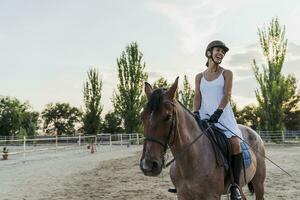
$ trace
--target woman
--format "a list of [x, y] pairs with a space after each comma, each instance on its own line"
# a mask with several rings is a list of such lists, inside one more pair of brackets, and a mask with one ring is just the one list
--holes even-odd
[[242, 163], [242, 154], [240, 144], [240, 139], [242, 135], [239, 129], [229, 102], [231, 97], [233, 73], [229, 70], [222, 67], [220, 65], [226, 53], [230, 49], [221, 41], [216, 40], [209, 43], [206, 49], [205, 55], [208, 59], [206, 64], [207, 68], [204, 72], [197, 74], [195, 80], [195, 94], [193, 106], [194, 112], [202, 119], [208, 119], [208, 123], [214, 123], [218, 128], [224, 129], [223, 125], [236, 134], [232, 134], [229, 130], [224, 130], [224, 133], [231, 143], [232, 151], [232, 163], [234, 182], [230, 189], [231, 193], [231, 199], [241, 199], [241, 195], [239, 189], [239, 180]]

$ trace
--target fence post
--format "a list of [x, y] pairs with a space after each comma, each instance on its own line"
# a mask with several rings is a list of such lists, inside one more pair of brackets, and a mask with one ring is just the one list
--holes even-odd
[[117, 134], [121, 136], [121, 146], [123, 146], [123, 143], [122, 134]]
[[55, 148], [57, 154], [58, 139], [58, 136], [56, 134], [56, 143], [55, 146], [56, 144]]
[[139, 134], [137, 132], [136, 136], [137, 134], [137, 145], [139, 145]]
[[112, 137], [110, 133], [109, 136], [110, 148], [111, 150], [112, 144]]
[[78, 140], [79, 148], [81, 145], [81, 135], [79, 135]]
[[285, 143], [285, 134], [283, 130], [282, 131], [282, 142]]
[[23, 136], [23, 157], [24, 161], [23, 159], [24, 163], [26, 159], [26, 136]]

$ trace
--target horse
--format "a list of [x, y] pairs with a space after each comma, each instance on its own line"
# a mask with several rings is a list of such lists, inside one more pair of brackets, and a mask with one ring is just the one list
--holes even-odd
[[[176, 159], [172, 164], [169, 172], [171, 180], [177, 191], [177, 199], [182, 200], [220, 200], [222, 195], [227, 193], [230, 184], [230, 180], [224, 180], [225, 171], [224, 167], [221, 167], [216, 164], [216, 158], [212, 144], [206, 136], [201, 137], [195, 142], [191, 144], [197, 136], [203, 133], [194, 117], [195, 116], [176, 99], [176, 93], [178, 85], [178, 76], [170, 88], [166, 89], [161, 88], [153, 90], [150, 84], [145, 82], [144, 90], [147, 97], [148, 101], [140, 115], [144, 128], [144, 141], [142, 154], [140, 160], [140, 168], [144, 175], [149, 176], [158, 176], [161, 172], [165, 164], [165, 155], [168, 148]], [[251, 193], [255, 193], [256, 200], [264, 200], [264, 183], [266, 175], [265, 154], [264, 144], [260, 136], [252, 129], [242, 125], [238, 125], [242, 132], [244, 140], [251, 146], [250, 151], [252, 161], [250, 166], [241, 172], [240, 183], [240, 188], [243, 199], [247, 199], [246, 198], [241, 188], [247, 184]], [[183, 153], [182, 153], [187, 146], [189, 148]], [[180, 154], [181, 152], [182, 156], [176, 156]]]

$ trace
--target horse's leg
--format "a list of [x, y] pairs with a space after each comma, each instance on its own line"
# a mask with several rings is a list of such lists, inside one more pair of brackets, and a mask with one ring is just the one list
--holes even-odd
[[242, 189], [242, 186], [240, 189], [241, 195], [243, 200], [247, 200], [247, 199]]
[[256, 200], [263, 200], [264, 198], [264, 183], [266, 175], [266, 169], [265, 162], [264, 158], [261, 158], [261, 156], [259, 161], [258, 159], [258, 163], [257, 167], [256, 172], [252, 180], [251, 181], [253, 185], [254, 192], [256, 197]]
[[190, 199], [197, 200], [221, 200], [221, 195], [216, 195], [204, 194], [202, 195], [200, 194], [191, 196], [190, 193], [178, 193], [177, 195], [177, 199], [180, 200], [192, 200]]
[[192, 199], [190, 195], [188, 193], [178, 192], [177, 190], [177, 199], [180, 200], [188, 200]]
[[200, 196], [199, 197], [198, 195], [196, 199], [199, 200], [221, 200], [221, 195], [211, 195], [205, 194]]
[[263, 200], [264, 198], [264, 182], [262, 181], [252, 179], [254, 180], [250, 181], [253, 183], [254, 192], [255, 194], [256, 200]]

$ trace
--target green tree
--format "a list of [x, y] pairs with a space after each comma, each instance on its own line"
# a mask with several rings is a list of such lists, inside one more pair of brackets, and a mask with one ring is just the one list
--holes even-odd
[[164, 77], [160, 77], [160, 78], [156, 80], [153, 84], [153, 88], [154, 90], [160, 88], [169, 88], [170, 86], [170, 84], [168, 84], [166, 79]]
[[103, 108], [100, 101], [101, 101], [102, 80], [99, 76], [99, 74], [97, 70], [93, 68], [88, 71], [88, 79], [84, 84], [83, 95], [84, 96], [85, 112], [83, 118], [83, 127], [85, 134], [97, 134], [100, 132], [101, 126], [101, 115]]
[[23, 103], [18, 100], [19, 99], [8, 97], [3, 97], [1, 98], [0, 99], [0, 135], [3, 136], [9, 136], [13, 135], [15, 136], [19, 134], [22, 129], [22, 135], [33, 136], [37, 134], [38, 122], [38, 118], [39, 114], [38, 113], [33, 111], [28, 103]]
[[146, 98], [143, 94], [143, 83], [147, 80], [148, 76], [144, 71], [146, 64], [142, 60], [143, 54], [139, 51], [138, 44], [134, 42], [125, 48], [126, 50], [122, 52], [121, 56], [117, 59], [118, 73], [119, 82], [117, 86], [119, 92], [115, 92], [112, 100], [115, 112], [120, 115], [123, 121], [125, 132], [128, 133], [136, 132], [140, 130], [141, 124], [139, 114], [142, 108], [146, 102]]
[[57, 103], [53, 104], [51, 103], [46, 105], [46, 107], [42, 112], [41, 114], [44, 121], [43, 131], [44, 130], [47, 134], [54, 135], [74, 135], [76, 130], [75, 127], [80, 121], [82, 114], [80, 110], [78, 108], [70, 106], [68, 103]]
[[238, 124], [242, 124], [252, 128], [252, 129], [257, 130], [259, 127], [259, 120], [258, 111], [257, 113], [258, 108], [254, 105], [248, 105], [241, 109], [238, 109], [236, 103], [232, 102], [231, 103], [236, 120]]
[[285, 126], [287, 130], [300, 130], [300, 110], [299, 106], [300, 98], [300, 93], [299, 91], [291, 97], [288, 102], [285, 102], [283, 106], [284, 114], [285, 114], [284, 121]]
[[256, 80], [258, 81], [259, 87], [255, 92], [258, 103], [258, 114], [260, 118], [259, 126], [262, 130], [275, 131], [279, 131], [284, 129], [284, 104], [295, 94], [296, 84], [295, 86], [296, 81], [295, 77], [291, 75], [286, 76], [282, 75], [281, 71], [284, 63], [287, 45], [287, 39], [285, 39], [285, 28], [280, 26], [278, 18], [274, 18], [271, 22], [268, 28], [263, 27], [262, 29], [258, 29], [258, 33], [260, 40], [260, 44], [267, 62], [267, 65], [262, 65], [262, 70], [260, 70], [254, 58], [252, 66]]
[[188, 81], [187, 75], [184, 75], [183, 85], [183, 89], [181, 90], [179, 90], [179, 99], [183, 104], [184, 105], [190, 110], [194, 109], [193, 108], [193, 104], [194, 94], [195, 93], [193, 89], [192, 90], [191, 85]]
[[122, 122], [122, 120], [120, 116], [119, 116], [114, 112], [110, 112], [106, 114], [102, 126], [103, 127], [102, 130], [104, 133], [112, 133], [110, 134], [120, 133], [124, 131], [122, 127], [121, 128]]
[[25, 131], [27, 136], [33, 136], [37, 135], [38, 124], [39, 120], [39, 113], [34, 111], [26, 111], [22, 113], [22, 119], [21, 126]]

